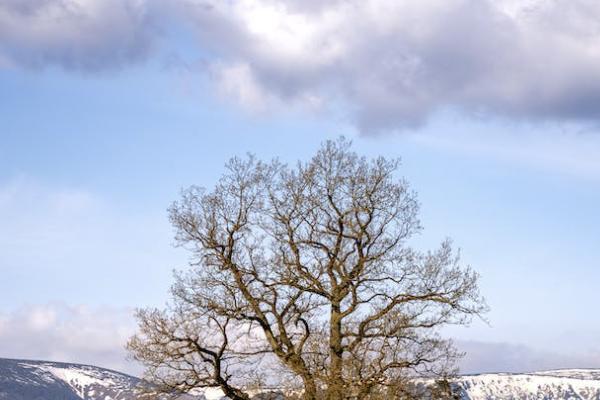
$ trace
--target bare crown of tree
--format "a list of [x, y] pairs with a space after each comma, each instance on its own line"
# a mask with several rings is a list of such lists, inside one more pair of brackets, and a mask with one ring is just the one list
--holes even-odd
[[139, 333], [130, 340], [129, 351], [147, 367], [145, 377], [157, 390], [169, 393], [190, 392], [197, 388], [218, 387], [231, 399], [238, 400], [277, 389], [281, 396], [314, 400], [408, 398], [421, 377], [447, 378], [452, 375], [458, 355], [450, 342], [440, 337], [439, 328], [449, 324], [465, 324], [487, 309], [477, 287], [478, 275], [460, 263], [448, 240], [435, 251], [421, 252], [409, 247], [407, 241], [422, 229], [418, 219], [419, 203], [406, 182], [396, 176], [399, 162], [381, 157], [369, 160], [354, 153], [348, 140], [326, 141], [313, 158], [292, 168], [275, 160], [266, 164], [249, 155], [246, 159], [233, 158], [212, 191], [191, 186], [170, 209], [170, 219], [176, 230], [176, 241], [192, 253], [190, 269], [176, 275], [172, 302], [166, 310], [139, 310]]

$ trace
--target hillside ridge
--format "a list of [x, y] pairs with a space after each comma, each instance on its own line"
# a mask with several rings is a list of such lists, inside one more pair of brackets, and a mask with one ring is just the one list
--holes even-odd
[[[133, 400], [138, 398], [141, 379], [118, 371], [87, 364], [24, 359], [0, 358], [0, 400]], [[461, 400], [584, 400], [600, 400], [600, 369], [588, 368], [569, 368], [517, 373], [509, 372], [466, 374], [452, 380], [452, 384]], [[201, 400], [220, 398], [218, 391], [212, 390], [196, 396], [185, 396], [185, 398]]]

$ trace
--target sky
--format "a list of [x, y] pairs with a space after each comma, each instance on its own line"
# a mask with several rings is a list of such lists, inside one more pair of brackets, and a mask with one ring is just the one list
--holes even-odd
[[433, 248], [449, 236], [461, 251], [462, 259], [481, 274], [480, 288], [491, 309], [484, 321], [475, 320], [470, 327], [444, 330], [467, 355], [461, 362], [462, 372], [517, 371], [571, 367], [600, 367], [600, 326], [598, 293], [600, 278], [600, 3], [590, 0], [400, 0], [287, 1], [277, 0], [0, 0], [0, 356], [89, 363], [135, 373], [141, 369], [126, 357], [123, 345], [136, 328], [132, 310], [139, 307], [162, 307], [168, 299], [173, 270], [186, 268], [187, 254], [174, 246], [166, 210], [188, 185], [212, 186], [230, 157], [250, 153], [291, 163], [309, 158], [324, 140], [346, 136], [361, 155], [402, 157], [401, 173], [419, 194], [423, 231], [412, 243], [418, 248]]

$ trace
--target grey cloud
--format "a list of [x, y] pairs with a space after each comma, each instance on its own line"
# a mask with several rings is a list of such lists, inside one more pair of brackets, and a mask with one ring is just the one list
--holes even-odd
[[[590, 1], [542, 0], [525, 2], [468, 0], [387, 2], [383, 1], [352, 1], [321, 4], [264, 0], [252, 3], [239, 2], [224, 6], [214, 2], [211, 7], [190, 7], [192, 19], [196, 19], [198, 37], [217, 54], [219, 68], [227, 72], [227, 65], [242, 65], [247, 71], [247, 79], [237, 81], [240, 93], [249, 88], [269, 99], [276, 99], [285, 104], [306, 99], [319, 99], [322, 104], [343, 104], [348, 116], [364, 134], [419, 127], [438, 111], [452, 109], [471, 114], [499, 116], [504, 118], [539, 121], [556, 120], [594, 121], [600, 117], [597, 105], [600, 96], [600, 44], [597, 27], [600, 20], [600, 4]], [[229, 74], [223, 74], [220, 79], [230, 88]]]
[[66, 0], [1, 0], [0, 5], [0, 55], [12, 65], [30, 68], [40, 68], [49, 65], [59, 65], [67, 69], [85, 71], [98, 71], [116, 68], [142, 60], [147, 57], [153, 44], [155, 29], [150, 3], [143, 0], [104, 0], [100, 1]]
[[324, 2], [287, 0], [267, 0], [226, 2], [214, 0], [87, 0], [0, 0], [0, 61], [29, 66], [56, 64], [75, 69], [99, 70], [141, 61], [148, 57], [153, 49], [175, 47], [168, 33], [175, 26], [191, 27], [195, 41], [207, 59], [209, 75], [223, 92], [251, 108], [298, 105], [343, 111], [362, 133], [369, 134], [420, 127], [438, 112], [447, 110], [519, 120], [597, 122], [600, 118], [600, 3], [594, 0], [406, 0], [402, 1], [358, 0]]
[[[530, 6], [510, 7], [511, 2], [471, 0], [383, 2], [379, 1], [333, 2], [328, 8], [265, 0], [260, 7], [232, 7], [224, 13], [217, 8], [203, 10], [224, 23], [236, 22], [236, 29], [224, 43], [223, 58], [232, 62], [243, 63], [250, 68], [253, 80], [266, 93], [285, 102], [303, 97], [322, 98], [324, 103], [343, 103], [347, 108], [350, 117], [363, 133], [375, 133], [421, 126], [437, 111], [450, 109], [522, 120], [595, 120], [600, 116], [597, 105], [600, 98], [600, 57], [599, 32], [594, 28], [600, 21], [600, 4], [590, 1], [549, 1], [521, 2]], [[199, 25], [199, 36], [212, 33]], [[262, 16], [266, 18], [261, 27], [255, 26]]]
[[556, 353], [551, 351], [534, 349], [525, 345], [509, 343], [498, 343], [478, 341], [457, 341], [456, 344], [460, 351], [464, 352], [465, 356], [460, 363], [460, 372], [464, 374], [494, 372], [529, 372], [553, 369], [574, 368], [600, 368], [600, 351], [572, 352], [568, 354]]

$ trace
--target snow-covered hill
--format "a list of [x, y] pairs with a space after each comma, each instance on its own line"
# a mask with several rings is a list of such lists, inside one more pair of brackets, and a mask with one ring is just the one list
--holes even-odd
[[455, 382], [462, 400], [571, 400], [600, 400], [600, 370], [588, 369], [570, 369], [566, 370], [556, 370], [522, 374], [506, 374], [502, 373], [474, 375], [468, 375], [461, 377]]
[[112, 400], [131, 400], [135, 398], [136, 387], [140, 381], [139, 379], [125, 374], [96, 367], [76, 364], [5, 359], [0, 359], [0, 400], [7, 400]]
[[[84, 365], [52, 362], [0, 359], [0, 400], [139, 400], [137, 388], [140, 383], [139, 379], [125, 374], [101, 368]], [[472, 375], [463, 376], [452, 382], [461, 400], [600, 400], [600, 369], [570, 369], [568, 370], [556, 370], [522, 374], [507, 374], [503, 373]], [[220, 396], [217, 390], [210, 390], [194, 399], [218, 399]]]

